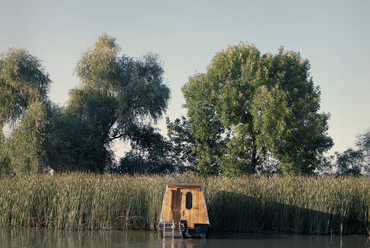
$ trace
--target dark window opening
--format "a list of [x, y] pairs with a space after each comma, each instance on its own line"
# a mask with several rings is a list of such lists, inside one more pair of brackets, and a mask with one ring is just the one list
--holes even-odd
[[186, 193], [186, 207], [187, 209], [191, 209], [192, 207], [192, 194], [193, 193], [190, 192]]

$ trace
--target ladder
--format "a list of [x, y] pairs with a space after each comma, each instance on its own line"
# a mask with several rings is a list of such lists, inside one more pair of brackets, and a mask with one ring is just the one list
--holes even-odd
[[175, 224], [173, 219], [171, 224], [171, 222], [166, 223], [164, 219], [164, 226], [163, 235], [163, 239], [165, 239], [167, 234], [169, 234], [173, 237], [171, 238], [174, 239], [175, 233]]

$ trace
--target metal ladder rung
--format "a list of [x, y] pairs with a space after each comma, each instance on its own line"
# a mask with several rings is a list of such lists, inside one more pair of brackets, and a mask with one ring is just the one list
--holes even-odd
[[[164, 219], [164, 226], [163, 235], [163, 239], [167, 238], [166, 237], [166, 233], [171, 233], [172, 235], [172, 239], [174, 239], [175, 225], [175, 224], [173, 219], [172, 221], [171, 231], [170, 232], [166, 232], [166, 229], [170, 229], [166, 227], [166, 223]], [[171, 223], [170, 221], [169, 223]]]

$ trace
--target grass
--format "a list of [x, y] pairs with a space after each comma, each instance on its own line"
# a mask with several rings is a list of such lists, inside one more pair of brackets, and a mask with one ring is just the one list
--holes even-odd
[[212, 231], [251, 232], [272, 232], [322, 234], [368, 234], [370, 184], [369, 179], [365, 177], [326, 178], [312, 177], [291, 177], [287, 176], [272, 178], [251, 176], [234, 178], [228, 177], [171, 176], [112, 176], [81, 173], [56, 175], [52, 177], [37, 175], [14, 178], [0, 178], [0, 226], [23, 226], [68, 229], [110, 230], [115, 229], [156, 229], [166, 184], [173, 182], [199, 183], [203, 184]]

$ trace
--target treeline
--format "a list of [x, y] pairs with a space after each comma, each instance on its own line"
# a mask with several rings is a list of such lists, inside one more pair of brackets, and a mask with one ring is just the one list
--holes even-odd
[[160, 214], [166, 183], [199, 183], [203, 185], [212, 231], [233, 232], [267, 232], [309, 234], [369, 234], [369, 215], [370, 207], [368, 199], [370, 188], [367, 177], [342, 177], [334, 178], [291, 176], [263, 177], [247, 176], [243, 177], [199, 176], [190, 173], [180, 176], [110, 175], [100, 175], [89, 173], [72, 173], [53, 176], [34, 175], [11, 178], [4, 177], [0, 179], [0, 226], [19, 226], [76, 229], [106, 230], [121, 229], [135, 229], [156, 230]]
[[[277, 54], [263, 54], [253, 45], [241, 43], [216, 53], [205, 73], [195, 73], [182, 88], [188, 112], [187, 117], [179, 117], [172, 121], [167, 118], [168, 138], [162, 136], [153, 124], [165, 114], [170, 96], [170, 90], [164, 81], [164, 71], [157, 55], [149, 53], [137, 59], [120, 54], [120, 48], [113, 37], [101, 33], [96, 43], [81, 54], [74, 73], [81, 81], [80, 85], [70, 90], [68, 102], [63, 106], [56, 105], [48, 97], [51, 81], [41, 65], [41, 61], [23, 49], [12, 48], [0, 54], [0, 130], [0, 175], [30, 174], [52, 169], [57, 172], [81, 171], [99, 173], [106, 172], [124, 174], [181, 174], [189, 170], [206, 175], [221, 175], [238, 176], [250, 174], [260, 174], [269, 175], [279, 173], [307, 175], [316, 173], [365, 174], [369, 172], [370, 131], [359, 137], [358, 150], [351, 149], [330, 158], [323, 156], [333, 145], [333, 140], [327, 135], [329, 113], [320, 113], [320, 88], [314, 85], [309, 73], [310, 67], [309, 61], [296, 52], [286, 51], [281, 47]], [[125, 156], [116, 161], [112, 147], [116, 139], [129, 142], [131, 149]], [[4, 135], [4, 126], [11, 130], [10, 134]]]
[[[10, 126], [12, 133], [6, 137], [2, 131], [0, 135], [0, 174], [5, 175], [38, 173], [50, 168], [58, 172], [71, 171], [87, 171], [101, 173], [105, 171], [130, 172], [136, 171], [152, 173], [165, 173], [173, 171], [173, 166], [166, 161], [162, 163], [156, 158], [168, 148], [164, 139], [147, 120], [155, 123], [161, 117], [166, 109], [170, 95], [170, 90], [163, 80], [163, 69], [157, 55], [147, 54], [138, 59], [119, 55], [120, 49], [113, 38], [103, 33], [94, 46], [82, 53], [77, 63], [75, 74], [81, 81], [81, 85], [69, 91], [69, 99], [65, 106], [58, 106], [52, 103], [47, 95], [51, 84], [48, 74], [44, 72], [40, 61], [25, 50], [12, 48], [0, 55], [0, 127], [3, 131], [4, 124]], [[133, 151], [119, 162], [115, 161], [112, 145], [118, 139], [130, 141]], [[147, 166], [156, 160], [155, 169]]]

